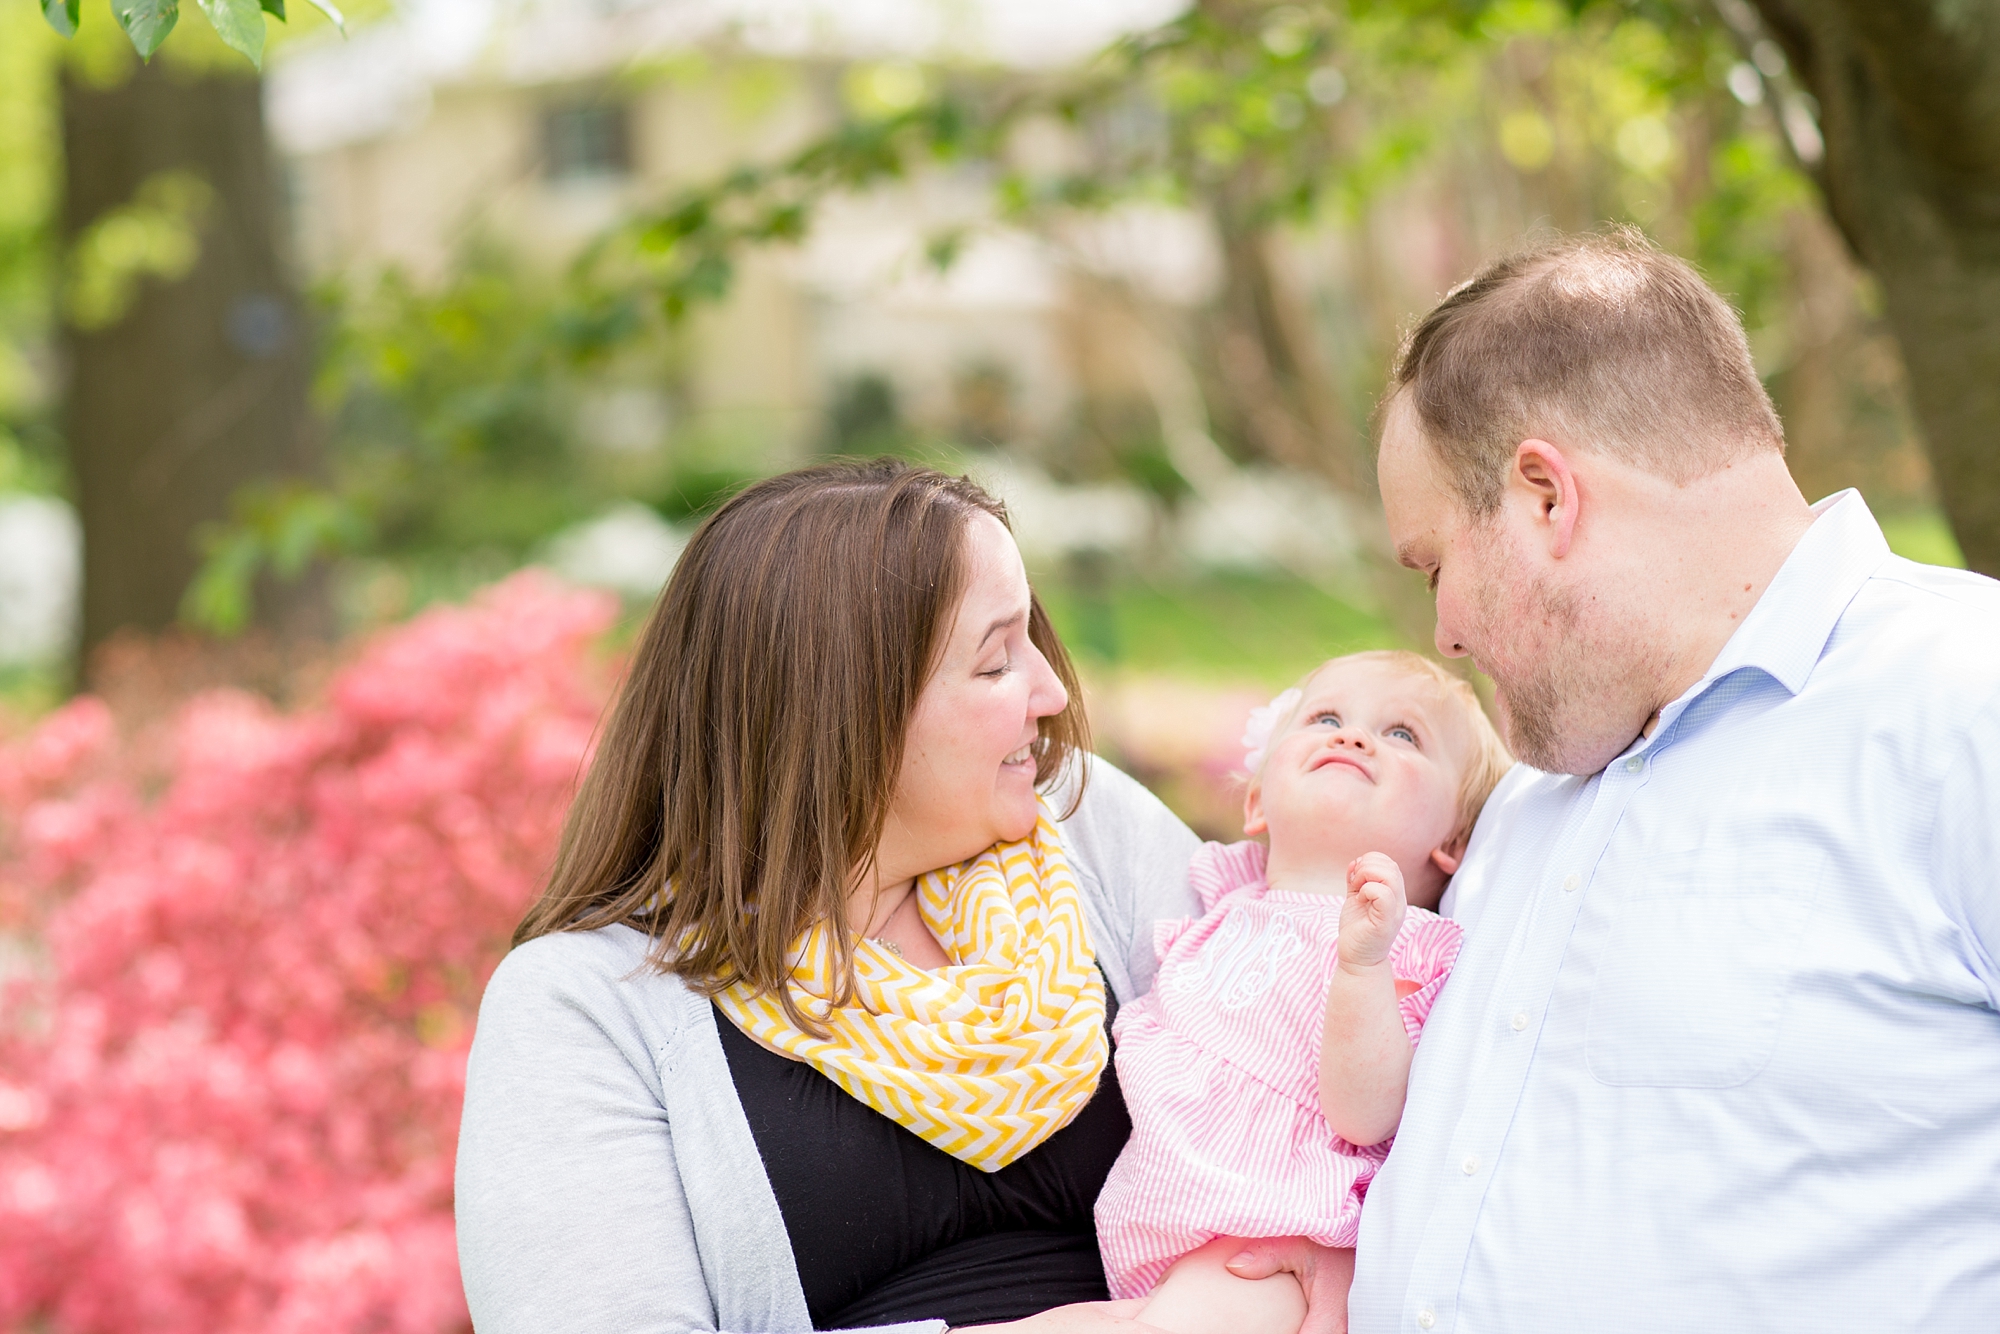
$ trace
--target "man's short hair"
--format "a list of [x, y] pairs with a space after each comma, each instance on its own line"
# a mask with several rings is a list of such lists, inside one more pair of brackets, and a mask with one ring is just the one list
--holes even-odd
[[1756, 372], [1738, 315], [1687, 263], [1654, 247], [1637, 229], [1623, 228], [1601, 234], [1559, 237], [1495, 261], [1447, 295], [1407, 336], [1397, 360], [1389, 402], [1407, 396], [1424, 439], [1444, 466], [1462, 503], [1476, 516], [1497, 510], [1517, 446], [1524, 439], [1543, 438], [1565, 448], [1603, 452], [1683, 484], [1749, 454], [1785, 448], [1781, 424]]

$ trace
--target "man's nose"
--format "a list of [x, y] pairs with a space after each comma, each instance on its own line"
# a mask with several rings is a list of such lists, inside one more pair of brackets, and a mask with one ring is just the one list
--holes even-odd
[[1447, 627], [1444, 621], [1441, 617], [1437, 622], [1434, 633], [1434, 641], [1440, 653], [1447, 658], [1465, 657], [1470, 650]]

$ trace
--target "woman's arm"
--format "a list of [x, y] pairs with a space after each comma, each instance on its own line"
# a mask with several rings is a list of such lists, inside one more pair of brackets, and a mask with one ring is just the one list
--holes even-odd
[[[763, 1334], [802, 1334], [811, 1326], [782, 1220], [733, 1089], [707, 1002], [644, 967], [644, 937], [612, 929], [539, 938], [509, 954], [487, 988], [471, 1055], [457, 1165], [457, 1242], [468, 1303], [478, 1334], [669, 1334], [726, 1329]], [[912, 1334], [939, 1334], [942, 1321], [891, 1327]]]
[[[505, 959], [486, 990], [471, 1054], [458, 1154], [456, 1210], [461, 1269], [471, 1313], [479, 1334], [662, 1334], [717, 1328], [678, 1157], [676, 1128], [670, 1125], [643, 1025], [616, 993], [616, 959], [602, 958], [611, 942], [576, 936], [553, 936], [530, 942]], [[802, 1299], [793, 1328], [805, 1328]]]
[[481, 1334], [558, 1334], [562, 1331], [658, 1332], [714, 1329], [714, 1318], [678, 1169], [674, 1136], [646, 1071], [651, 1062], [634, 1036], [607, 1029], [601, 979], [589, 971], [564, 969], [580, 955], [573, 942], [550, 936], [517, 950], [504, 961], [487, 988], [471, 1053], [456, 1170], [456, 1212], [461, 1271], [474, 1324]]

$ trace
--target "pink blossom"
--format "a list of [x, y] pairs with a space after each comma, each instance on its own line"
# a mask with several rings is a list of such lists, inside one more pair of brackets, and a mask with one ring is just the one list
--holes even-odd
[[321, 704], [288, 714], [242, 692], [210, 692], [184, 704], [163, 747], [121, 737], [101, 702], [80, 698], [0, 753], [0, 1330], [233, 1334], [435, 1334], [467, 1328], [451, 1227], [451, 1171], [466, 1059], [480, 992], [548, 864], [608, 688], [598, 644], [616, 609], [606, 600], [528, 573], [491, 588], [467, 607], [435, 610], [380, 638], [332, 682]]

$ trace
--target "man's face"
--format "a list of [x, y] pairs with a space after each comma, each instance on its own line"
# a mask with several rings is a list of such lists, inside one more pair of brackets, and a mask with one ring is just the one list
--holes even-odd
[[1582, 561], [1559, 562], [1551, 553], [1534, 494], [1511, 483], [1498, 511], [1475, 518], [1466, 511], [1418, 430], [1413, 409], [1399, 396], [1386, 416], [1377, 472], [1391, 540], [1402, 563], [1428, 575], [1437, 600], [1436, 647], [1448, 657], [1467, 656], [1494, 682], [1500, 730], [1517, 757], [1548, 772], [1595, 773], [1630, 744], [1651, 713], [1644, 691], [1658, 671], [1637, 627], [1619, 624], [1617, 590], [1593, 589]]

